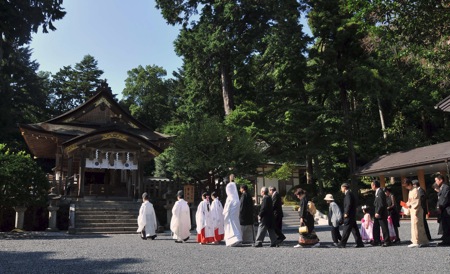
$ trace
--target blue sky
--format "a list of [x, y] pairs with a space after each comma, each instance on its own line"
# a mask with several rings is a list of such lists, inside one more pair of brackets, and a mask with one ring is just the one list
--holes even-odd
[[[63, 19], [55, 22], [57, 30], [44, 34], [41, 28], [38, 33], [33, 35], [33, 40], [30, 46], [33, 51], [32, 58], [40, 64], [40, 70], [55, 73], [64, 66], [74, 65], [82, 60], [85, 55], [90, 54], [98, 61], [98, 67], [104, 71], [101, 78], [107, 80], [114, 94], [118, 94], [119, 100], [125, 85], [128, 71], [139, 66], [154, 65], [160, 66], [167, 71], [168, 77], [172, 77], [172, 73], [182, 66], [182, 59], [175, 54], [173, 43], [179, 32], [179, 27], [168, 25], [161, 15], [160, 10], [156, 9], [154, 0], [64, 0], [63, 7], [67, 13]], [[303, 20], [304, 26], [309, 30]]]
[[102, 79], [106, 78], [114, 94], [118, 94], [120, 99], [127, 75], [127, 71], [139, 66], [156, 65], [166, 69], [168, 76], [172, 76], [172, 71], [176, 71], [182, 64], [182, 59], [175, 54], [173, 43], [178, 34], [178, 26], [167, 25], [160, 12], [156, 9], [154, 0], [64, 0], [63, 5], [67, 14], [63, 19], [55, 22], [57, 30], [43, 35], [41, 28], [38, 33], [33, 35], [33, 40], [30, 46], [33, 51], [32, 58], [40, 64], [40, 70], [55, 73], [64, 66], [74, 65], [82, 60], [85, 55], [90, 54], [98, 61], [98, 67], [104, 71]]

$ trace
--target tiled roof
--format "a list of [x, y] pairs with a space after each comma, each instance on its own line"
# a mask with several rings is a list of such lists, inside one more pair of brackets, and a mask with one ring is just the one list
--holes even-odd
[[425, 174], [430, 174], [442, 171], [447, 171], [447, 162], [450, 158], [450, 142], [446, 142], [437, 144], [394, 153], [387, 154], [377, 157], [359, 169], [355, 174], [357, 176], [377, 176], [381, 175], [394, 177], [401, 176], [407, 176], [416, 175], [418, 170], [423, 169]]

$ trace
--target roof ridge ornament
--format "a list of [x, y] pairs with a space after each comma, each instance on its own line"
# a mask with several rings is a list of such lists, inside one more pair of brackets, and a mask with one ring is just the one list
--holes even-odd
[[112, 95], [112, 90], [109, 86], [107, 82], [107, 79], [103, 79], [105, 80], [101, 81], [99, 86], [96, 91], [98, 92], [102, 92], [107, 93], [111, 95]]

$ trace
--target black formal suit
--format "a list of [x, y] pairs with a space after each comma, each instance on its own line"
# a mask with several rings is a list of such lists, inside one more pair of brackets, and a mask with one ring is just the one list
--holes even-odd
[[442, 239], [442, 243], [448, 245], [450, 245], [450, 193], [450, 189], [448, 185], [444, 184], [440, 185], [440, 190], [438, 194], [438, 206], [441, 212], [440, 217], [440, 223], [442, 227], [442, 232], [443, 234]]
[[418, 192], [420, 199], [421, 206], [423, 210], [423, 219], [425, 231], [428, 239], [430, 241], [432, 240], [429, 228], [426, 217], [428, 211], [426, 194], [424, 190], [420, 187], [417, 187]]
[[271, 245], [275, 245], [277, 238], [274, 228], [274, 215], [272, 201], [268, 195], [264, 195], [261, 204], [259, 214], [258, 213], [259, 219], [259, 223], [257, 235], [255, 243], [257, 245], [261, 244], [264, 240], [266, 234], [268, 231], [270, 237]]
[[379, 215], [378, 217], [374, 217], [373, 232], [374, 244], [378, 244], [381, 242], [380, 235], [380, 225], [383, 233], [384, 243], [390, 243], [389, 231], [387, 221], [388, 214], [387, 207], [387, 200], [384, 191], [379, 188], [375, 189], [375, 198], [374, 202], [375, 214]]
[[283, 240], [286, 238], [282, 232], [282, 221], [283, 215], [282, 204], [281, 195], [277, 192], [275, 191], [272, 196], [273, 206], [274, 217], [275, 219], [274, 224], [274, 228], [278, 238]]
[[354, 195], [350, 190], [345, 191], [344, 204], [344, 208], [343, 212], [344, 216], [343, 221], [343, 230], [342, 239], [339, 245], [343, 247], [347, 246], [346, 245], [351, 232], [352, 233], [356, 243], [360, 247], [364, 246], [356, 221], [356, 199]]

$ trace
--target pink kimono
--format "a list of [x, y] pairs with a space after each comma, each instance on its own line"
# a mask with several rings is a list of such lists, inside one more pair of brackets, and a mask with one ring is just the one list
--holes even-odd
[[361, 225], [360, 232], [362, 239], [364, 242], [368, 242], [373, 241], [373, 222], [369, 213], [366, 213], [362, 219], [361, 220]]

